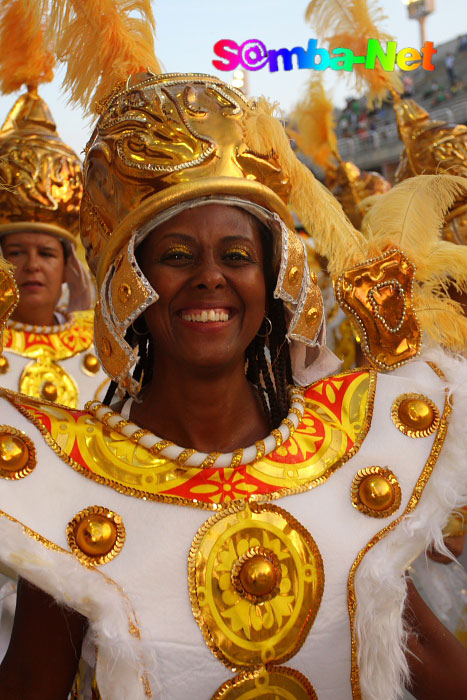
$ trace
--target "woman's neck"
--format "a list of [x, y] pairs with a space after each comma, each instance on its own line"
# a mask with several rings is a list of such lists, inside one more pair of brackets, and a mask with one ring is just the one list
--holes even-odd
[[19, 305], [15, 310], [11, 316], [11, 320], [28, 325], [43, 326], [52, 326], [57, 324], [55, 317], [54, 310], [39, 308], [30, 308], [24, 309]]
[[239, 448], [246, 447], [263, 438], [269, 433], [268, 424], [255, 388], [250, 385], [245, 376], [243, 366], [218, 376], [185, 374], [180, 368], [172, 371], [160, 371], [145, 391], [141, 403], [133, 403], [130, 416], [131, 420], [161, 437], [184, 447], [196, 449], [203, 452], [229, 452]]

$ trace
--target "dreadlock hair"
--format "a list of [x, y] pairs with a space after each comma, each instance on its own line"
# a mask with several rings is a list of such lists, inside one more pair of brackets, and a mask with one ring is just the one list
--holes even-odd
[[[273, 268], [271, 232], [256, 217], [241, 210], [250, 216], [259, 230], [262, 239], [264, 269], [266, 285], [266, 301], [267, 315], [271, 323], [270, 333], [266, 335], [263, 322], [257, 334], [246, 350], [245, 355], [245, 364], [246, 378], [257, 388], [270, 430], [277, 428], [288, 413], [288, 386], [293, 383], [289, 346], [286, 335], [287, 331], [283, 302], [274, 298], [273, 294], [276, 282]], [[131, 347], [138, 348], [138, 359], [132, 377], [144, 387], [153, 379], [154, 345], [145, 323], [140, 328], [134, 326], [143, 320], [138, 319], [126, 330], [125, 339]], [[104, 400], [105, 404], [110, 405], [117, 388], [117, 382], [111, 381]]]

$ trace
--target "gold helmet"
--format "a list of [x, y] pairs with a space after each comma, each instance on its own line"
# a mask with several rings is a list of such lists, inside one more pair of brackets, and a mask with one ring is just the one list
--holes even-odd
[[96, 316], [96, 341], [104, 367], [129, 390], [137, 390], [128, 373], [136, 360], [134, 350], [127, 345], [124, 336], [128, 327], [157, 297], [157, 292], [148, 285], [135, 259], [134, 250], [145, 234], [161, 221], [176, 214], [185, 203], [202, 203], [220, 201], [249, 208], [272, 229], [278, 242], [277, 270], [279, 274], [276, 295], [289, 303], [294, 310], [288, 336], [315, 346], [322, 324], [322, 299], [314, 278], [310, 277], [303, 243], [295, 233], [292, 218], [287, 206], [292, 188], [292, 177], [283, 166], [274, 148], [258, 150], [251, 141], [252, 123], [265, 112], [262, 106], [249, 102], [241, 92], [212, 76], [193, 74], [154, 75], [147, 73], [133, 76], [102, 105], [102, 112], [86, 150], [85, 169], [85, 191], [81, 213], [81, 231], [90, 266], [95, 271], [100, 295]]
[[26, 86], [28, 90], [17, 99], [0, 130], [0, 237], [13, 232], [48, 233], [71, 245], [66, 245], [66, 280], [68, 284], [68, 311], [90, 308], [92, 297], [92, 286], [88, 273], [76, 254], [79, 249], [79, 212], [82, 195], [82, 173], [80, 159], [59, 137], [54, 120], [47, 104], [38, 94], [38, 85], [52, 80], [55, 58], [50, 50], [42, 28], [42, 6], [27, 0], [13, 0], [2, 5], [0, 16], [0, 88], [5, 95]]
[[46, 102], [36, 93], [38, 85], [53, 80], [55, 59], [43, 34], [41, 10], [39, 3], [32, 3], [27, 0], [13, 0], [3, 5], [0, 17], [0, 88], [5, 95], [27, 86], [27, 92], [18, 98], [0, 130], [0, 181], [3, 186], [0, 192], [0, 235], [17, 230], [35, 230], [50, 233], [72, 242], [76, 241], [79, 228], [79, 209], [82, 193], [81, 165], [78, 157], [58, 136], [55, 123]]
[[4, 186], [0, 191], [0, 235], [18, 230], [35, 230], [53, 234], [75, 243], [79, 232], [79, 210], [82, 193], [81, 164], [76, 154], [58, 136], [55, 124], [47, 104], [37, 93], [36, 87], [29, 87], [28, 91], [18, 98], [0, 130], [0, 180]]
[[[406, 179], [420, 174], [447, 174], [467, 177], [467, 126], [431, 120], [428, 112], [410, 98], [402, 100], [396, 97], [394, 103], [394, 108], [400, 137], [405, 147], [400, 159], [395, 175], [396, 182], [401, 182]], [[444, 239], [460, 244], [467, 245], [467, 202], [465, 197], [461, 197], [452, 206], [446, 217], [443, 229]]]

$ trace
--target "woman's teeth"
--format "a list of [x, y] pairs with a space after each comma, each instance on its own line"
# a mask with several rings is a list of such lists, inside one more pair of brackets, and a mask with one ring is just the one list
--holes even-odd
[[210, 322], [224, 322], [229, 320], [230, 316], [229, 312], [220, 311], [211, 310], [204, 310], [199, 312], [191, 313], [182, 313], [181, 315], [182, 319], [188, 321], [205, 323]]

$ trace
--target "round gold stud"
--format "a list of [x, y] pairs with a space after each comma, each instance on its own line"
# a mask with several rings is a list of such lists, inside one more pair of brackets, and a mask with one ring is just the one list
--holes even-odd
[[119, 298], [122, 303], [127, 303], [129, 300], [132, 294], [132, 290], [129, 284], [127, 283], [122, 283], [119, 288], [118, 290], [118, 294]]
[[68, 524], [66, 533], [71, 550], [83, 563], [94, 566], [106, 563], [115, 557], [122, 549], [125, 539], [125, 529], [121, 517], [109, 509], [99, 506], [93, 506], [80, 511]]
[[406, 435], [414, 438], [425, 437], [435, 432], [439, 426], [440, 422], [440, 413], [435, 403], [427, 397], [421, 394], [403, 394], [396, 399], [392, 406], [391, 415], [393, 421], [397, 428]]
[[361, 502], [368, 508], [379, 512], [384, 511], [391, 507], [394, 502], [395, 496], [394, 488], [388, 479], [382, 476], [376, 475], [369, 475], [361, 481], [359, 488], [359, 494]]
[[243, 554], [233, 565], [231, 575], [231, 580], [234, 587], [241, 595], [255, 604], [266, 601], [278, 594], [282, 574], [279, 560], [273, 551], [256, 545]]
[[310, 279], [313, 284], [317, 284], [318, 280], [318, 276], [317, 275], [314, 271], [310, 271]]
[[375, 466], [360, 470], [355, 476], [352, 483], [351, 491], [352, 505], [364, 514], [374, 517], [386, 517], [394, 512], [399, 508], [401, 500], [401, 491], [400, 486], [396, 477], [389, 469]]
[[30, 474], [36, 465], [36, 451], [33, 443], [23, 432], [9, 426], [0, 425], [0, 477], [8, 479], [20, 479]]
[[45, 381], [42, 386], [40, 392], [42, 398], [49, 401], [56, 401], [58, 394], [58, 390], [55, 384], [50, 381]]
[[292, 266], [288, 274], [289, 282], [293, 284], [298, 280], [300, 272], [299, 268], [296, 266]]
[[316, 323], [318, 320], [320, 315], [319, 310], [315, 307], [311, 307], [308, 311], [306, 315], [306, 320], [310, 325]]
[[98, 374], [100, 368], [100, 364], [98, 358], [92, 353], [87, 353], [84, 357], [82, 361], [82, 367], [84, 372], [90, 375]]
[[111, 344], [107, 338], [103, 338], [101, 342], [101, 350], [102, 354], [106, 357], [110, 357], [112, 350]]
[[9, 361], [5, 356], [1, 356], [0, 359], [0, 374], [5, 374], [9, 371], [10, 367], [10, 365]]

